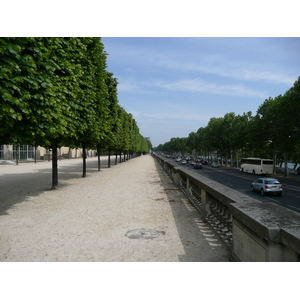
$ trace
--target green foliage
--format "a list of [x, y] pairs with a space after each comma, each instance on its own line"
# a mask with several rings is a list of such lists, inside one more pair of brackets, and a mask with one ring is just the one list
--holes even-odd
[[119, 107], [117, 96], [117, 80], [106, 69], [106, 53], [100, 38], [81, 37], [77, 38], [23, 38], [0, 38], [0, 78], [1, 82], [0, 93], [0, 144], [19, 143], [44, 146], [59, 145], [79, 147], [83, 144], [87, 147], [94, 148], [100, 144], [105, 144], [107, 148], [131, 151], [144, 148], [144, 144], [140, 139], [139, 130], [132, 116]]

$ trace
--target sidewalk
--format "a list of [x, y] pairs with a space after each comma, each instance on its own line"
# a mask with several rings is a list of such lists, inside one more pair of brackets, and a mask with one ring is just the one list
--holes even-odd
[[51, 190], [51, 162], [30, 163], [15, 165], [0, 165], [0, 261], [21, 262], [80, 262], [213, 262], [221, 262], [230, 261], [228, 252], [198, 212], [164, 172], [156, 160], [148, 154], [108, 168], [102, 163], [101, 171], [97, 173], [97, 158], [87, 158], [87, 178], [82, 178], [82, 159], [59, 161], [59, 190]]

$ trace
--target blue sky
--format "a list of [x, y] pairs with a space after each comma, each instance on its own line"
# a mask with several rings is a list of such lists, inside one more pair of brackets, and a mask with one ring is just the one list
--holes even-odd
[[150, 138], [154, 147], [169, 141], [173, 137], [187, 137], [189, 133], [207, 125], [211, 117], [223, 117], [226, 113], [233, 112], [238, 115], [250, 111], [254, 114], [265, 99], [283, 94], [290, 88], [300, 75], [300, 38], [267, 38], [261, 37], [257, 38], [247, 37], [243, 38], [211, 37], [168, 37], [103, 37], [102, 41], [108, 54], [107, 63], [107, 69], [119, 80], [118, 91], [119, 104], [128, 112], [132, 114], [137, 123], [142, 135]]

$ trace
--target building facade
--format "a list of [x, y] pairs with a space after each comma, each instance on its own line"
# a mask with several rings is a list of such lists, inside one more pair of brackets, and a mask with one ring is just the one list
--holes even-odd
[[[52, 157], [52, 151], [43, 147], [34, 147], [30, 145], [19, 145], [19, 147], [15, 145], [0, 145], [0, 160], [17, 160], [15, 159], [22, 160], [50, 160]], [[58, 149], [58, 153], [59, 157], [70, 158], [78, 158], [82, 157], [82, 149], [72, 149], [68, 147], [62, 147]], [[94, 150], [87, 150], [87, 156], [96, 156], [96, 151]]]

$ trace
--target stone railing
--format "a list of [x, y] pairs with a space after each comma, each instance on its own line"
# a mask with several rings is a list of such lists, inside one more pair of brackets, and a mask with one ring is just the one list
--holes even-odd
[[172, 178], [174, 182], [186, 195], [212, 227], [231, 252], [231, 259], [235, 261], [258, 262], [300, 261], [300, 214], [296, 213], [278, 205], [270, 203], [263, 203], [257, 200], [209, 179], [196, 172], [180, 166], [168, 159], [163, 158], [155, 154], [153, 154], [167, 174]]

